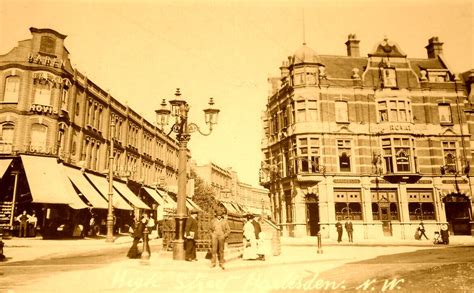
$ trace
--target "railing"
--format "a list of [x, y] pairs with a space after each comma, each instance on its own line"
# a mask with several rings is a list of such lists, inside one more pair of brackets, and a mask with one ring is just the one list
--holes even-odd
[[[198, 251], [206, 251], [210, 248], [211, 244], [210, 226], [213, 216], [206, 213], [199, 213], [197, 220], [198, 220], [198, 232], [196, 242], [196, 247]], [[243, 245], [243, 220], [240, 215], [229, 213], [227, 219], [231, 232], [227, 240], [227, 242], [230, 247]], [[173, 249], [173, 241], [175, 238], [175, 221], [173, 217], [168, 218], [163, 220], [163, 249], [169, 251]]]

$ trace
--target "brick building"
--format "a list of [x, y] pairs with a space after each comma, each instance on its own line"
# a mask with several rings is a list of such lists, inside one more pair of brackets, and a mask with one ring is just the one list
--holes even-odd
[[359, 56], [359, 41], [355, 35], [349, 35], [347, 42], [347, 56], [319, 55], [305, 43], [280, 66], [281, 76], [269, 79], [271, 89], [262, 119], [265, 136], [262, 141], [263, 160], [261, 174], [261, 184], [270, 190], [272, 209], [286, 236], [316, 235], [319, 230], [324, 237], [334, 238], [336, 234], [335, 224], [337, 220], [353, 219], [355, 240], [385, 237], [412, 238], [420, 219], [424, 221], [429, 237], [444, 223], [449, 223], [452, 234], [470, 234], [472, 222], [472, 185], [470, 165], [472, 158], [473, 111], [472, 102], [472, 71], [459, 76], [450, 70], [443, 56], [443, 43], [436, 37], [430, 38], [426, 47], [428, 58], [409, 58], [397, 44], [386, 39], [377, 44], [367, 56]]
[[255, 187], [249, 184], [240, 181], [237, 173], [230, 168], [224, 168], [212, 162], [204, 165], [198, 165], [194, 162], [191, 168], [192, 168], [201, 179], [212, 188], [216, 196], [216, 199], [223, 203], [226, 207], [226, 209], [235, 212], [244, 213], [246, 212], [258, 215], [262, 213], [262, 207], [269, 216], [270, 211], [270, 203], [268, 195], [268, 190], [260, 187]]
[[[109, 165], [111, 136], [114, 143], [114, 205], [116, 210], [124, 212], [140, 209], [154, 209], [165, 204], [158, 188], [177, 184], [178, 147], [176, 142], [129, 107], [121, 103], [79, 71], [72, 67], [68, 51], [64, 45], [66, 36], [51, 29], [29, 28], [33, 38], [22, 41], [8, 53], [0, 56], [0, 199], [3, 209], [1, 223], [6, 228], [11, 222], [12, 208], [16, 216], [20, 209], [35, 210], [46, 221], [57, 204], [69, 206], [77, 202], [76, 210], [71, 212], [71, 218], [85, 207], [96, 210], [97, 216], [106, 213], [108, 189], [105, 174]], [[52, 182], [37, 182], [35, 178], [52, 179]], [[64, 191], [62, 195], [58, 194], [60, 190]]]

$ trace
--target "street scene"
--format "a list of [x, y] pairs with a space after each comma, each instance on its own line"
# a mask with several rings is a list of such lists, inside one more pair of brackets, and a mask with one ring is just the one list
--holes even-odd
[[[198, 262], [173, 262], [171, 253], [162, 251], [160, 247], [160, 241], [151, 240], [150, 245], [152, 252], [149, 260], [125, 260], [124, 256], [130, 244], [130, 239], [120, 239], [112, 247], [104, 245], [103, 240], [67, 240], [62, 244], [57, 241], [44, 246], [30, 241], [22, 246], [16, 241], [17, 246], [9, 248], [11, 259], [1, 267], [2, 281], [1, 290], [7, 292], [56, 292], [78, 288], [83, 292], [269, 292], [361, 292], [366, 291], [387, 292], [424, 292], [428, 285], [437, 288], [439, 292], [469, 292], [474, 284], [474, 279], [470, 273], [474, 265], [473, 253], [474, 247], [472, 238], [460, 237], [453, 239], [454, 243], [449, 246], [435, 246], [427, 240], [422, 243], [413, 241], [377, 243], [365, 241], [353, 245], [330, 243], [323, 247], [323, 253], [318, 253], [314, 238], [309, 237], [304, 239], [282, 239], [281, 255], [268, 257], [265, 261], [244, 261], [236, 254], [225, 255], [228, 259], [225, 270], [210, 268], [204, 253], [198, 253]], [[35, 259], [27, 260], [22, 255], [27, 248], [43, 251], [34, 255]]]
[[343, 1], [187, 0], [179, 1], [39, 0], [3, 0], [0, 9], [0, 292], [427, 292], [469, 292], [474, 290], [474, 232], [473, 201], [474, 105], [474, 1], [444, 0], [400, 2], [365, 0]]

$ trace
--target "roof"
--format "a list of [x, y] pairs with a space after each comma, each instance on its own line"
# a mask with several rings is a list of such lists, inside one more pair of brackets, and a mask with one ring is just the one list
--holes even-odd
[[321, 61], [318, 54], [311, 48], [306, 45], [306, 43], [303, 43], [301, 47], [296, 50], [291, 59], [292, 63], [292, 64], [311, 63], [321, 64]]

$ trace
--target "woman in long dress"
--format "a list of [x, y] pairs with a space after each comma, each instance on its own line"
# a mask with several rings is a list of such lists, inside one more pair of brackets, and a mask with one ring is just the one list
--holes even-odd
[[254, 227], [249, 218], [248, 216], [245, 224], [243, 228], [243, 238], [244, 244], [243, 257], [242, 255], [243, 260], [254, 260], [258, 258], [257, 251], [257, 242], [256, 240]]

